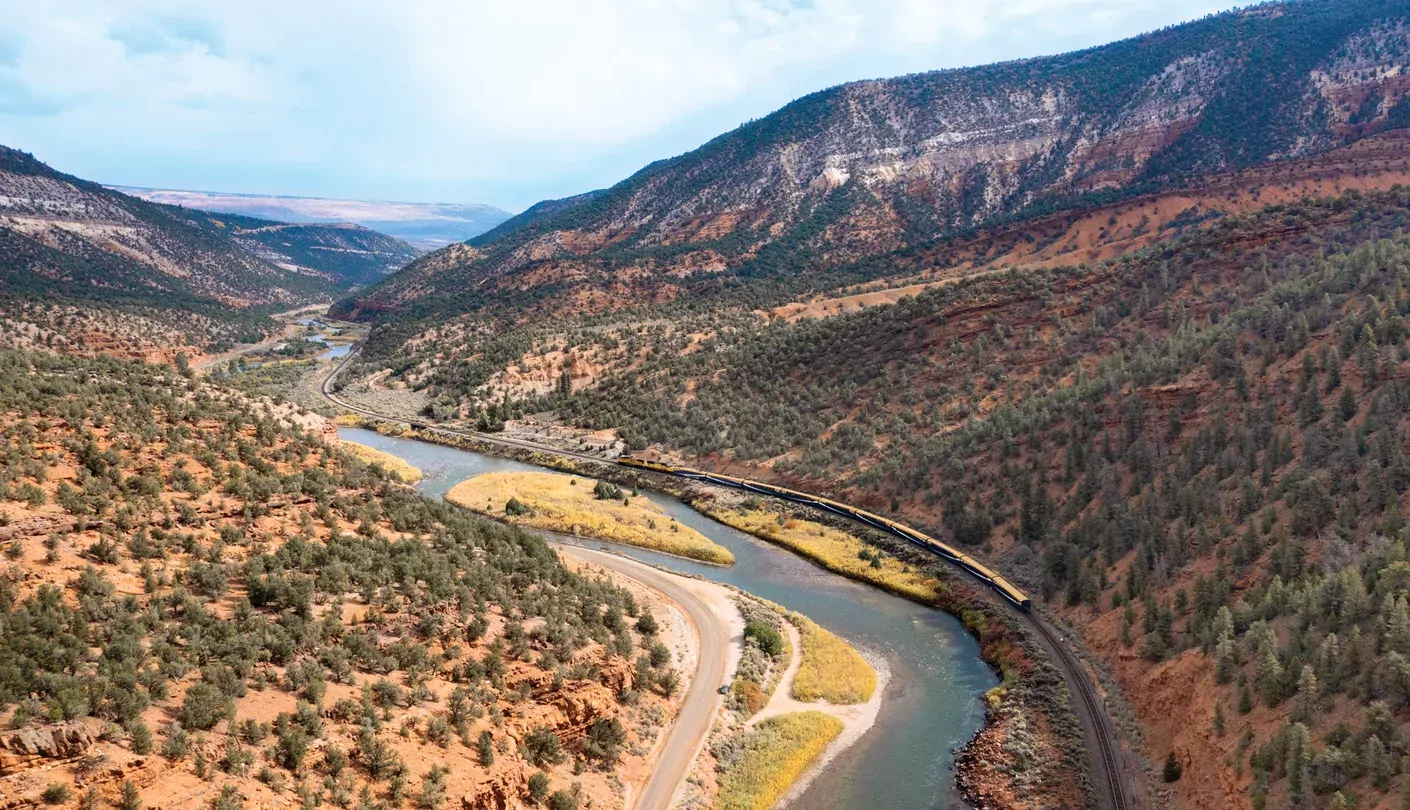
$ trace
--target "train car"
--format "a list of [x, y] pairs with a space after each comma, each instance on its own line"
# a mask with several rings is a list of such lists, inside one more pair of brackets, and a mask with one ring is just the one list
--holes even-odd
[[622, 465], [640, 468], [661, 472], [675, 474], [679, 468], [659, 462], [646, 459], [642, 459], [632, 456], [620, 456], [617, 461]]

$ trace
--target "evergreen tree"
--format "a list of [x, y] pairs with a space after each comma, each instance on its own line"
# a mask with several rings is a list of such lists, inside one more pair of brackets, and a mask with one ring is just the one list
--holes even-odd
[[1162, 773], [1163, 780], [1167, 783], [1173, 783], [1181, 778], [1183, 770], [1172, 749], [1168, 754], [1163, 766]]
[[1265, 644], [1260, 654], [1257, 675], [1257, 679], [1260, 696], [1266, 706], [1274, 707], [1283, 699], [1283, 683], [1284, 671], [1279, 661], [1276, 651], [1271, 644]]
[[1349, 386], [1342, 387], [1342, 391], [1338, 401], [1338, 414], [1343, 422], [1349, 421], [1356, 415], [1358, 408], [1355, 397]]
[[482, 730], [478, 738], [477, 745], [477, 751], [480, 764], [487, 767], [494, 763], [494, 750], [492, 736], [489, 730]]
[[1295, 721], [1306, 722], [1310, 720], [1315, 710], [1319, 695], [1317, 678], [1311, 665], [1304, 665], [1300, 673], [1292, 717]]

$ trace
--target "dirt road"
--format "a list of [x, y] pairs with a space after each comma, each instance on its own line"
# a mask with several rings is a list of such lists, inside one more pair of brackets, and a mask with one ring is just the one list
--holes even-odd
[[695, 625], [700, 635], [700, 649], [697, 667], [673, 727], [661, 751], [648, 781], [630, 807], [636, 810], [668, 810], [678, 788], [685, 782], [696, 754], [705, 741], [722, 698], [716, 691], [725, 681], [732, 643], [743, 639], [733, 639], [733, 630], [720, 614], [689, 586], [689, 580], [617, 555], [580, 547], [554, 544], [562, 551], [585, 562], [615, 571], [657, 590], [682, 607]]

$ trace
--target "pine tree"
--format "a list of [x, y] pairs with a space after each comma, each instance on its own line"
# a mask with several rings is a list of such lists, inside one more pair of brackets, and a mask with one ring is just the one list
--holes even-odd
[[1391, 763], [1385, 747], [1378, 735], [1372, 734], [1367, 738], [1363, 750], [1363, 761], [1368, 775], [1376, 788], [1383, 791], [1388, 787], [1391, 775]]
[[1168, 754], [1163, 766], [1162, 773], [1163, 780], [1167, 783], [1172, 783], [1179, 780], [1182, 775], [1182, 767], [1172, 750]]
[[481, 765], [487, 767], [494, 763], [494, 752], [492, 736], [488, 730], [483, 730], [479, 736], [477, 744], [478, 757]]
[[1296, 807], [1305, 807], [1311, 793], [1310, 762], [1311, 758], [1311, 745], [1309, 729], [1302, 723], [1294, 723], [1288, 735], [1288, 761], [1287, 765], [1289, 784], [1289, 794], [1292, 804]]
[[1385, 642], [1387, 649], [1393, 650], [1404, 656], [1410, 656], [1410, 604], [1403, 595], [1391, 602], [1389, 595], [1386, 600], [1390, 605], [1386, 618], [1386, 637]]
[[1222, 737], [1226, 729], [1226, 720], [1220, 704], [1216, 702], [1214, 710], [1213, 731], [1217, 737]]
[[1271, 644], [1266, 644], [1261, 651], [1258, 668], [1257, 679], [1260, 696], [1266, 706], [1271, 707], [1275, 706], [1282, 700], [1284, 671], [1279, 661], [1276, 651]]
[[1302, 722], [1309, 721], [1314, 712], [1319, 697], [1317, 677], [1310, 665], [1304, 665], [1299, 676], [1298, 688], [1293, 711], [1293, 719]]
[[1343, 387], [1338, 403], [1338, 414], [1343, 422], [1349, 421], [1356, 415], [1358, 408], [1355, 397], [1349, 386]]
[[1223, 684], [1231, 682], [1238, 670], [1238, 650], [1231, 633], [1226, 632], [1220, 638], [1215, 647], [1216, 679], [1218, 683]]
[[139, 791], [135, 784], [129, 780], [125, 780], [121, 790], [121, 796], [118, 805], [119, 810], [141, 810], [142, 804]]

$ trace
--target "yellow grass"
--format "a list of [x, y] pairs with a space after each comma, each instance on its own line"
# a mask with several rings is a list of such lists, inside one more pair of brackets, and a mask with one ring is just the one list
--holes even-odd
[[357, 426], [363, 424], [363, 417], [353, 413], [340, 413], [332, 419], [334, 424], [340, 426]]
[[[719, 564], [733, 564], [733, 554], [693, 529], [677, 523], [662, 508], [643, 497], [630, 498], [629, 503], [594, 498], [594, 479], [550, 473], [525, 472], [484, 473], [457, 484], [446, 496], [447, 500], [483, 514], [544, 530], [622, 543]], [[533, 511], [526, 515], [508, 515], [505, 507], [513, 497]]]
[[740, 760], [722, 775], [714, 807], [718, 810], [767, 810], [775, 804], [843, 729], [842, 721], [816, 710], [780, 715], [762, 721], [742, 740], [744, 750]]
[[927, 603], [933, 603], [939, 595], [940, 581], [921, 572], [906, 572], [902, 563], [889, 557], [884, 559], [879, 568], [874, 568], [869, 561], [858, 558], [859, 553], [869, 547], [853, 535], [813, 521], [789, 519], [781, 526], [777, 521], [778, 515], [766, 510], [747, 510], [715, 508], [707, 512], [712, 518], [745, 532], [786, 547], [814, 560], [831, 571], [880, 586], [892, 592]]
[[378, 464], [404, 483], [413, 484], [422, 479], [422, 472], [402, 459], [390, 454], [365, 445], [347, 441], [343, 441], [341, 445], [355, 456], [369, 464]]
[[876, 686], [876, 673], [859, 653], [844, 641], [806, 617], [794, 613], [788, 615], [787, 619], [799, 629], [802, 643], [802, 658], [792, 686], [792, 697], [805, 702], [826, 701], [833, 704], [861, 704], [871, 699]]

